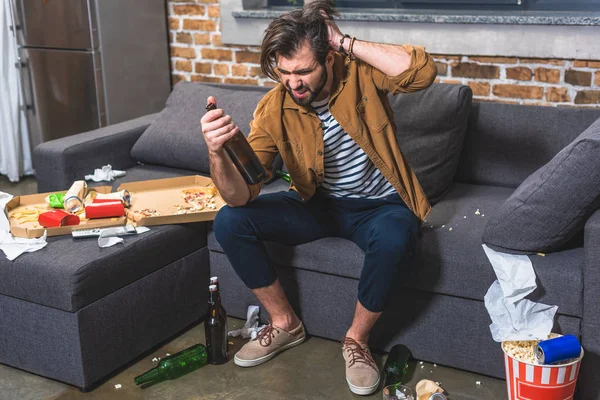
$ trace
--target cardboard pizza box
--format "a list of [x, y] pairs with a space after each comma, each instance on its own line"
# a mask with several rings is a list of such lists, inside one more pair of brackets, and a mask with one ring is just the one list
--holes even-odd
[[[48, 237], [52, 236], [65, 235], [70, 234], [72, 230], [83, 229], [88, 229], [124, 225], [126, 221], [126, 217], [92, 219], [92, 220], [81, 218], [85, 216], [83, 212], [79, 214], [81, 220], [79, 225], [75, 225], [45, 228], [37, 222], [37, 218], [33, 216], [34, 221], [24, 222], [19, 221], [14, 215], [19, 213], [19, 211], [34, 211], [41, 213], [55, 209], [46, 204], [45, 198], [56, 191], [47, 193], [18, 196], [14, 197], [6, 204], [5, 211], [9, 220], [10, 226], [10, 230], [13, 236], [24, 238], [40, 238], [46, 230]], [[95, 191], [98, 193], [111, 193], [111, 186], [101, 186], [97, 187], [89, 188], [89, 191]]]
[[[208, 206], [200, 210], [190, 210], [190, 204], [185, 201], [186, 190], [199, 193], [216, 191], [214, 184], [210, 178], [197, 175], [187, 176], [154, 180], [126, 183], [120, 185], [117, 191], [128, 190], [131, 196], [131, 205], [127, 210], [129, 222], [139, 226], [146, 226], [185, 223], [207, 221], [212, 221], [221, 207], [226, 204], [217, 192], [208, 202]], [[144, 210], [156, 211], [156, 215], [149, 215], [145, 216], [140, 213]], [[212, 197], [208, 193], [207, 198]]]

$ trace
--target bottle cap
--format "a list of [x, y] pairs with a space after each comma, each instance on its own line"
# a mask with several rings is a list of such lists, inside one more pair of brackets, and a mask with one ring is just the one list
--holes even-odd
[[217, 291], [217, 286], [213, 284], [214, 285], [210, 285], [209, 287], [209, 291], [213, 292]]

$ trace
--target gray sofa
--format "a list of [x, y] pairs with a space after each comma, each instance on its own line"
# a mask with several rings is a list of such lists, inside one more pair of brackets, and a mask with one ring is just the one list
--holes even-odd
[[[407, 344], [415, 358], [504, 379], [503, 359], [499, 344], [492, 341], [482, 297], [496, 277], [480, 245], [485, 223], [525, 178], [548, 161], [600, 116], [600, 109], [553, 108], [472, 102], [469, 87], [436, 84], [423, 92], [397, 96], [393, 103], [400, 145], [426, 187], [439, 199], [423, 227], [417, 254], [371, 337], [372, 347], [387, 350], [395, 343]], [[228, 314], [245, 319], [247, 306], [258, 302], [237, 277], [207, 223], [153, 227], [149, 234], [125, 239], [126, 245], [100, 250], [92, 239], [76, 245], [70, 237], [51, 238], [45, 250], [19, 257], [14, 263], [0, 260], [0, 336], [0, 362], [86, 388], [201, 316], [208, 273], [219, 276]], [[594, 376], [600, 372], [600, 310], [600, 210], [587, 221], [584, 231], [561, 251], [531, 258], [538, 277], [538, 290], [529, 298], [559, 306], [555, 331], [579, 335], [586, 352], [579, 382], [580, 399], [600, 399], [600, 383]], [[266, 243], [289, 297], [311, 334], [339, 341], [351, 322], [363, 256], [357, 245], [343, 239], [329, 238], [294, 247]], [[208, 169], [185, 169], [181, 160], [154, 166], [131, 155], [150, 125], [165, 122], [166, 112], [43, 144], [34, 150], [39, 192], [63, 189], [103, 164], [127, 170], [127, 176], [113, 183], [114, 189], [122, 182], [194, 174], [208, 174]], [[218, 90], [221, 97], [228, 93], [242, 105], [232, 114], [245, 133], [256, 102], [267, 89], [191, 84], [183, 87], [199, 106], [189, 111], [197, 122], [206, 96]], [[282, 181], [273, 181], [262, 190], [268, 192], [288, 189]], [[200, 159], [207, 157], [203, 147], [193, 147]], [[165, 148], [155, 143], [156, 154], [170, 152]], [[436, 137], [436, 125], [449, 135]], [[418, 142], [424, 134], [432, 138], [429, 142]], [[178, 104], [174, 97], [166, 106]]]

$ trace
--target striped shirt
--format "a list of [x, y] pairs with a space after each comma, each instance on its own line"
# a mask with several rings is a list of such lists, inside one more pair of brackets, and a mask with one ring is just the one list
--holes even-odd
[[320, 190], [331, 196], [338, 197], [369, 199], [378, 199], [397, 192], [374, 165], [367, 155], [339, 124], [330, 113], [328, 105], [329, 97], [325, 100], [311, 103], [322, 123], [324, 147], [324, 180], [321, 186]]

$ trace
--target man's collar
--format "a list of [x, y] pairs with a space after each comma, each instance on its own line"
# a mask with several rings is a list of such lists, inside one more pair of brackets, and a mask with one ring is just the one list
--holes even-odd
[[345, 84], [348, 78], [349, 68], [348, 69], [344, 57], [339, 52], [335, 52], [334, 55], [335, 59], [333, 69], [333, 73], [334, 77], [332, 87], [330, 94], [330, 98], [335, 98], [341, 90]]

